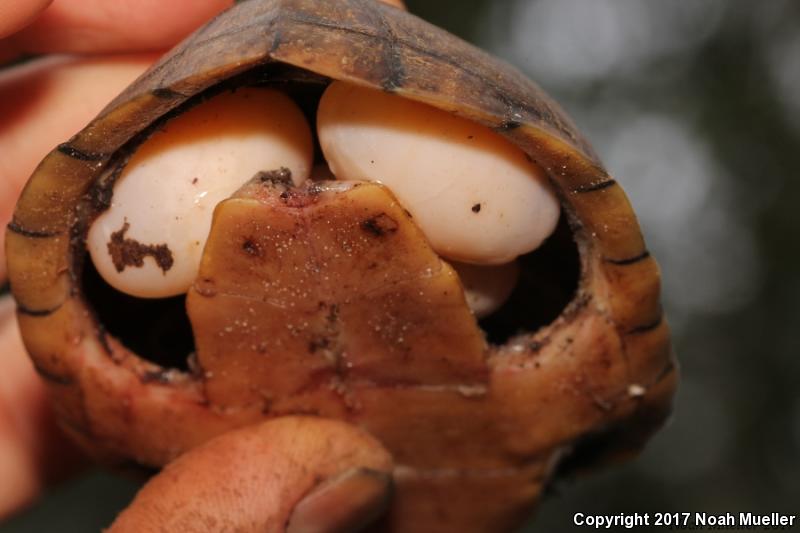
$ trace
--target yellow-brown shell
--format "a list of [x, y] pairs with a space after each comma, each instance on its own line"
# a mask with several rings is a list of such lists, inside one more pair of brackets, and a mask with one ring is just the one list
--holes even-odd
[[134, 83], [81, 132], [45, 157], [21, 195], [7, 238], [9, 273], [24, 341], [40, 373], [50, 386], [62, 424], [83, 446], [105, 461], [133, 460], [149, 466], [162, 466], [185, 450], [229, 429], [254, 422], [264, 414], [225, 412], [208, 403], [201, 377], [168, 372], [136, 356], [103, 331], [83, 297], [77, 272], [83, 251], [75, 242], [82, 219], [79, 207], [118, 151], [159, 118], [213, 85], [267, 64], [282, 63], [329, 78], [381, 89], [446, 110], [495, 129], [517, 145], [546, 171], [570, 221], [580, 253], [581, 275], [577, 296], [557, 320], [528, 336], [530, 342], [497, 348], [487, 356], [485, 386], [481, 391], [384, 386], [354, 391], [357, 410], [317, 413], [345, 418], [372, 431], [395, 456], [399, 489], [390, 520], [397, 530], [497, 531], [517, 522], [537, 499], [560, 457], [586, 435], [599, 435], [598, 448], [606, 456], [637, 449], [666, 416], [677, 377], [659, 297], [659, 271], [646, 246], [627, 198], [559, 107], [534, 84], [508, 65], [401, 10], [369, 0], [251, 0], [237, 5], [193, 34]]

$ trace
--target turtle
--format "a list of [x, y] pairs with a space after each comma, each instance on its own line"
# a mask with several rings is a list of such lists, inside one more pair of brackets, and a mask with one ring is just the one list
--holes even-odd
[[[250, 0], [235, 5], [184, 40], [118, 96], [87, 127], [45, 157], [24, 188], [7, 231], [9, 276], [25, 347], [51, 393], [61, 427], [93, 458], [107, 465], [161, 468], [200, 448], [213, 455], [215, 439], [234, 439], [246, 428], [265, 423], [294, 427], [300, 440], [337, 420], [336, 440], [383, 450], [371, 468], [386, 473], [395, 488], [377, 527], [387, 531], [500, 531], [513, 529], [527, 517], [552, 479], [566, 470], [591, 468], [636, 453], [667, 418], [677, 382], [677, 367], [662, 306], [658, 265], [648, 250], [628, 198], [562, 109], [535, 84], [513, 67], [407, 12], [398, 3], [369, 0]], [[265, 169], [218, 206], [200, 272], [187, 297], [150, 304], [116, 296], [100, 281], [87, 258], [86, 241], [90, 222], [110, 206], [114, 182], [137, 148], [165, 124], [218, 93], [251, 86], [274, 87], [291, 95], [307, 113], [313, 113], [326, 86], [339, 81], [420, 103], [491, 129], [522, 151], [545, 175], [563, 210], [557, 230], [542, 249], [522, 259], [522, 279], [546, 279], [545, 287], [520, 282], [506, 311], [479, 322], [464, 305], [457, 275], [426, 243], [411, 215], [380, 184], [332, 185], [324, 180], [296, 187], [273, 169]], [[345, 240], [361, 243], [332, 269], [359, 282], [321, 283], [319, 271], [277, 279], [314, 324], [298, 329], [293, 311], [270, 309], [261, 277], [275, 266], [260, 252], [269, 243], [281, 243], [299, 257], [316, 241], [338, 246]], [[262, 372], [259, 339], [289, 346]], [[154, 350], [141, 341], [157, 328], [167, 328], [167, 346]], [[313, 464], [305, 474], [302, 495], [329, 476]], [[263, 339], [239, 326], [250, 316], [271, 333]], [[332, 356], [331, 339], [346, 344], [347, 365]], [[433, 268], [436, 275], [399, 280], [391, 276]], [[402, 350], [397, 349], [397, 327], [408, 337]], [[317, 445], [315, 454], [341, 453]], [[149, 319], [164, 312], [175, 322]], [[377, 319], [383, 334], [369, 331]]]

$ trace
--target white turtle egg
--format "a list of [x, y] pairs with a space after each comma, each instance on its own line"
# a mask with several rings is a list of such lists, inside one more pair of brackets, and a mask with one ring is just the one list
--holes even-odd
[[170, 120], [137, 148], [114, 185], [110, 207], [94, 221], [88, 233], [87, 246], [95, 266], [103, 278], [116, 289], [131, 295], [148, 298], [166, 297], [185, 293], [196, 278], [204, 245], [207, 239], [215, 206], [233, 193], [258, 172], [288, 168], [296, 185], [309, 177], [313, 159], [313, 143], [310, 128], [301, 110], [288, 96], [276, 90], [257, 88], [241, 88], [211, 98]]
[[501, 265], [479, 265], [451, 262], [451, 266], [455, 269], [461, 281], [468, 306], [478, 318], [483, 318], [491, 314], [501, 307], [510, 296], [519, 278], [520, 268], [517, 260]]
[[559, 203], [540, 168], [528, 160], [522, 150], [489, 128], [424, 104], [386, 93], [341, 82], [333, 82], [323, 95], [318, 112], [318, 133], [322, 149], [333, 173], [338, 179], [379, 181], [388, 187], [411, 214], [436, 251], [442, 256], [462, 262], [481, 264], [503, 264], [538, 247], [555, 229], [560, 213]]

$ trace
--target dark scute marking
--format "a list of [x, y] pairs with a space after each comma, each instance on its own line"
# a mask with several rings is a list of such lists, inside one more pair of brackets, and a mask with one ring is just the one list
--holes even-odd
[[76, 381], [70, 376], [64, 376], [57, 374], [45, 369], [41, 366], [33, 359], [33, 365], [35, 370], [40, 377], [44, 380], [51, 383], [66, 386], [71, 385]]
[[12, 220], [7, 226], [7, 229], [12, 232], [30, 238], [49, 238], [57, 236], [61, 234], [61, 232], [55, 231], [44, 231], [30, 230], [25, 228], [17, 222]]
[[579, 186], [571, 191], [574, 193], [589, 193], [602, 190], [617, 185], [616, 180], [612, 179], [609, 179]]
[[358, 35], [378, 40], [379, 36], [373, 33], [356, 28], [344, 26], [330, 22], [305, 12], [292, 12], [287, 14], [284, 20], [297, 24], [306, 25], [314, 27], [323, 28], [344, 33]]
[[405, 80], [405, 71], [400, 53], [395, 44], [390, 41], [388, 48], [385, 61], [387, 66], [387, 74], [382, 80], [381, 85], [384, 91], [393, 92], [403, 87]]
[[258, 243], [252, 238], [246, 238], [242, 244], [242, 250], [248, 255], [254, 257], [261, 257], [261, 248]]
[[403, 64], [402, 53], [396, 43], [396, 36], [389, 25], [381, 15], [381, 23], [387, 37], [385, 42], [387, 47], [385, 55], [385, 62], [387, 69], [387, 74], [382, 81], [382, 88], [386, 91], [394, 91], [403, 87], [405, 83], [406, 73]]
[[[187, 54], [190, 49], [213, 48], [213, 43], [229, 40], [236, 35], [250, 32], [255, 29], [262, 31], [266, 24], [264, 20], [264, 16], [252, 18], [247, 24], [233, 25], [228, 31], [219, 31], [207, 37], [204, 32], [196, 32], [184, 41], [168, 62], [160, 63], [155, 66], [148, 78], [154, 78], [159, 74], [161, 82], [171, 77], [162, 72], [169, 67], [173, 68], [177, 65], [181, 65], [180, 60]], [[213, 19], [201, 29], [205, 29], [218, 19]]]
[[608, 258], [604, 258], [604, 261], [608, 263], [620, 266], [624, 266], [631, 265], [638, 263], [650, 257], [651, 253], [647, 250], [644, 250], [643, 252], [635, 256], [627, 258], [621, 259]]
[[651, 322], [640, 325], [631, 329], [626, 333], [629, 335], [641, 334], [649, 332], [658, 328], [662, 324], [663, 320], [663, 313], [661, 313], [656, 319]]
[[320, 350], [324, 350], [329, 348], [331, 344], [331, 340], [326, 337], [319, 336], [312, 338], [309, 342], [308, 349], [309, 353], [313, 354]]
[[56, 306], [52, 308], [44, 309], [32, 309], [18, 303], [17, 306], [17, 312], [24, 315], [28, 316], [37, 317], [45, 317], [51, 315], [57, 311], [62, 307], [63, 303]]
[[173, 99], [182, 98], [186, 97], [186, 95], [168, 88], [163, 87], [152, 90], [152, 94], [156, 97], [162, 99]]
[[125, 268], [130, 266], [140, 268], [144, 266], [144, 258], [150, 256], [155, 260], [159, 268], [165, 273], [171, 268], [174, 262], [172, 252], [166, 244], [148, 245], [143, 244], [133, 239], [126, 239], [125, 234], [131, 225], [126, 220], [123, 226], [119, 231], [112, 233], [111, 238], [107, 246], [117, 272], [123, 272]]
[[277, 25], [277, 27], [273, 30], [274, 32], [273, 40], [270, 46], [269, 51], [269, 55], [273, 55], [278, 51], [282, 44], [283, 34], [280, 23], [282, 20], [280, 17], [272, 21], [269, 29]]
[[473, 205], [471, 209], [473, 213], [478, 213], [480, 212], [482, 207], [481, 204], [482, 203], [477, 203]]
[[406, 73], [403, 63], [403, 57], [402, 44], [382, 12], [376, 8], [374, 0], [359, 0], [358, 4], [361, 12], [370, 16], [374, 22], [373, 26], [378, 33], [374, 37], [381, 41], [383, 55], [382, 64], [386, 72], [380, 82], [383, 90], [387, 92], [393, 92], [403, 87], [405, 83]]
[[67, 143], [62, 143], [56, 148], [59, 152], [72, 158], [83, 161], [98, 161], [105, 158], [105, 154], [83, 152], [73, 147]]
[[397, 222], [391, 217], [384, 213], [372, 217], [361, 222], [360, 227], [366, 232], [377, 237], [381, 237], [387, 234], [396, 232], [399, 226]]

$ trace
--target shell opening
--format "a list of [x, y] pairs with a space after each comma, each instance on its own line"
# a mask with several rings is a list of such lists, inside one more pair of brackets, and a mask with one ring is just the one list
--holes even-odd
[[[522, 333], [533, 332], [557, 318], [575, 297], [580, 275], [580, 262], [576, 244], [564, 215], [559, 216], [557, 203], [554, 211], [547, 196], [540, 196], [538, 201], [547, 221], [539, 224], [533, 246], [529, 243], [503, 256], [503, 263], [518, 255], [517, 267], [470, 267], [473, 276], [463, 278], [467, 299], [480, 319], [479, 324], [490, 344], [502, 344]], [[186, 281], [178, 290], [171, 288], [154, 293], [125, 294], [116, 283], [111, 283], [101, 260], [85, 261], [81, 276], [84, 295], [105, 330], [133, 352], [164, 367], [188, 370], [195, 350], [194, 337], [185, 307]], [[330, 179], [333, 175], [331, 162], [325, 158], [325, 145], [313, 133], [317, 127], [317, 110], [329, 81], [305, 75], [298, 74], [298, 79], [267, 84], [278, 87], [282, 91], [240, 88], [236, 92], [247, 95], [254, 91], [291, 95], [296, 105], [291, 116], [304, 118], [303, 124], [312, 134], [304, 140], [301, 126], [291, 142], [300, 147], [292, 175], [315, 180]], [[166, 276], [157, 256], [159, 239], [140, 242], [154, 247], [138, 249], [158, 278]], [[229, 195], [254, 173], [248, 171], [236, 176], [235, 184], [220, 192], [219, 200]], [[107, 225], [123, 243], [130, 234], [124, 231], [124, 217]], [[479, 199], [468, 206], [470, 215], [487, 214], [487, 201]], [[258, 164], [260, 171], [286, 165], [285, 160]], [[483, 279], [479, 272], [483, 268], [502, 279]], [[143, 144], [127, 148], [133, 161]], [[164, 223], [156, 223], [154, 235], [163, 236]], [[98, 241], [102, 250], [112, 239], [109, 234]], [[92, 243], [92, 231], [89, 231], [88, 249], [97, 251], [98, 245]], [[216, 93], [228, 90], [224, 84], [211, 90]], [[471, 262], [486, 263], [498, 262], [472, 258]], [[98, 220], [109, 214], [96, 209]], [[161, 198], [169, 193], [162, 191], [155, 196]], [[195, 99], [202, 102], [207, 96], [201, 95]], [[478, 190], [479, 196], [492, 193]], [[124, 160], [129, 156], [124, 154], [117, 159]], [[185, 105], [190, 110], [194, 102]], [[207, 157], [208, 148], [201, 152]], [[459, 263], [453, 263], [458, 272]]]

